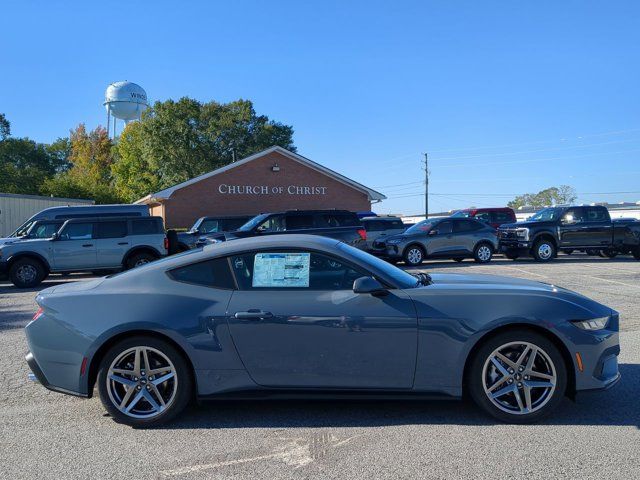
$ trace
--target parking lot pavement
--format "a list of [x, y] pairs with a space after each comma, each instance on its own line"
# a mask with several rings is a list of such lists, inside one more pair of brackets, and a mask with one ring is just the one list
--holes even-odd
[[[35, 309], [35, 291], [19, 291], [0, 281], [0, 364], [4, 372], [0, 379], [0, 478], [225, 478], [478, 478], [640, 478], [640, 307], [638, 303], [640, 284], [640, 262], [622, 259], [609, 260], [572, 256], [544, 265], [528, 261], [514, 262], [498, 259], [486, 266], [473, 263], [435, 262], [424, 264], [422, 271], [502, 274], [544, 281], [573, 289], [621, 311], [621, 383], [612, 390], [580, 398], [577, 404], [566, 400], [558, 412], [542, 424], [531, 426], [497, 424], [467, 402], [220, 402], [192, 408], [176, 422], [156, 430], [136, 430], [116, 424], [105, 415], [98, 399], [83, 400], [50, 392], [26, 380], [29, 371], [23, 359], [27, 349], [22, 328], [30, 319]], [[48, 279], [43, 288], [59, 281], [83, 281], [84, 276]]]

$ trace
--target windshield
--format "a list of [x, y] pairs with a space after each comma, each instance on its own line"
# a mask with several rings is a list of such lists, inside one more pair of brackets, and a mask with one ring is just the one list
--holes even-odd
[[560, 215], [562, 209], [554, 208], [546, 208], [529, 217], [529, 220], [538, 221], [552, 221], [557, 219]]
[[436, 223], [437, 223], [442, 219], [427, 219], [416, 224], [408, 228], [405, 232], [408, 233], [425, 233], [430, 231]]
[[451, 215], [452, 217], [461, 218], [469, 218], [470, 216], [470, 211], [460, 210]]
[[29, 220], [23, 224], [14, 231], [10, 236], [11, 237], [21, 237], [26, 235], [29, 229], [34, 223], [34, 221]]
[[254, 217], [239, 228], [238, 230], [243, 231], [249, 231], [251, 230], [258, 225], [267, 218], [268, 214], [261, 214]]
[[354, 257], [373, 267], [395, 281], [400, 288], [414, 288], [419, 285], [417, 278], [381, 259], [354, 247], [341, 243], [339, 243], [338, 248], [348, 253]]

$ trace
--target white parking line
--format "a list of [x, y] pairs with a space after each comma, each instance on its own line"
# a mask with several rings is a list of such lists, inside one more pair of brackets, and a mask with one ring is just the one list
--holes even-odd
[[612, 283], [629, 287], [633, 288], [640, 289], [640, 286], [623, 282], [618, 281], [600, 277], [589, 275], [582, 275], [590, 278], [603, 281]]
[[511, 266], [505, 266], [504, 268], [512, 269], [526, 274], [543, 278], [550, 278], [546, 275], [544, 275], [528, 271], [517, 267]]

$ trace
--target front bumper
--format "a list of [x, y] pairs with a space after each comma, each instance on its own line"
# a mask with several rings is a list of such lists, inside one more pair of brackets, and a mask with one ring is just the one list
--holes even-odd
[[389, 259], [402, 259], [402, 251], [401, 244], [391, 245], [385, 245], [383, 246], [375, 246], [367, 251], [369, 253], [380, 258]]
[[532, 246], [530, 242], [526, 241], [510, 240], [506, 241], [504, 240], [500, 240], [498, 246], [498, 250], [502, 253], [510, 252], [511, 253], [516, 253], [521, 255], [528, 254]]

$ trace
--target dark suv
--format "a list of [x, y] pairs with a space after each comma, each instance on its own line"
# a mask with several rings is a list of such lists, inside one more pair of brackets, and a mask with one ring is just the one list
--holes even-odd
[[186, 232], [181, 232], [177, 233], [178, 245], [178, 251], [183, 251], [194, 248], [198, 239], [204, 235], [233, 231], [238, 229], [253, 217], [253, 215], [246, 215], [242, 216], [213, 216], [201, 217], [195, 221], [191, 229]]
[[261, 214], [256, 216], [242, 226], [238, 230], [221, 234], [207, 235], [201, 238], [196, 245], [201, 246], [212, 240], [217, 241], [223, 241], [254, 236], [293, 233], [321, 235], [337, 239], [345, 243], [361, 249], [366, 249], [366, 231], [356, 213], [344, 210], [292, 210], [287, 212]]

